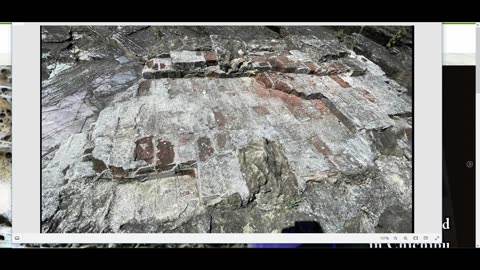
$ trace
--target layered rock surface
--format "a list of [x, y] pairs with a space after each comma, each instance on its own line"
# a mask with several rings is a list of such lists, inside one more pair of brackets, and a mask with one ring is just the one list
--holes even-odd
[[377, 64], [349, 49], [336, 39], [332, 30], [323, 27], [283, 28], [279, 33], [267, 27], [56, 27], [42, 28], [42, 118], [42, 231], [48, 232], [289, 232], [299, 224], [314, 224], [315, 232], [410, 232], [412, 228], [412, 103], [407, 88], [388, 77]]

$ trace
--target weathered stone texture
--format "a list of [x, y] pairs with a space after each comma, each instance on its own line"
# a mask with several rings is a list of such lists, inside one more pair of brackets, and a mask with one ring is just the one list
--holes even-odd
[[[412, 198], [412, 101], [406, 88], [387, 76], [377, 64], [350, 50], [333, 36], [329, 28], [282, 28], [282, 36], [266, 27], [154, 27], [136, 28], [83, 27], [69, 32], [78, 38], [72, 40], [60, 29], [46, 28], [43, 48], [51, 54], [63, 56], [63, 69], [48, 70], [48, 78], [43, 81], [42, 99], [43, 111], [42, 139], [43, 145], [42, 232], [241, 232], [245, 233], [260, 232], [279, 233], [299, 228], [316, 228], [315, 232], [411, 232]], [[84, 61], [70, 62], [73, 51], [51, 46], [50, 39], [81, 47]], [[49, 67], [55, 59], [46, 54], [42, 62]], [[113, 38], [106, 48], [100, 46], [107, 37]]]

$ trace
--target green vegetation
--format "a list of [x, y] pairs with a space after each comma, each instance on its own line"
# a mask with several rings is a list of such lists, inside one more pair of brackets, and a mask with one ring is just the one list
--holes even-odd
[[392, 47], [394, 47], [396, 43], [400, 41], [401, 39], [405, 37], [407, 33], [407, 29], [406, 27], [402, 27], [389, 41], [386, 45], [386, 48], [389, 49]]
[[336, 31], [336, 35], [334, 36], [338, 39], [341, 39], [346, 35], [344, 31], [344, 29], [340, 29]]
[[301, 202], [301, 200], [294, 196], [290, 196], [292, 197], [288, 197], [285, 202], [286, 202], [286, 207], [289, 209], [293, 209], [298, 207], [300, 202]]
[[156, 41], [157, 40], [161, 40], [164, 35], [161, 30], [162, 29], [156, 28], [154, 32], [155, 36]]

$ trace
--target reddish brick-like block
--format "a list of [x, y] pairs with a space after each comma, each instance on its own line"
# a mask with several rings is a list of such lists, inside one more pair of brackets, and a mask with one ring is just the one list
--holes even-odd
[[156, 157], [157, 155], [157, 159], [156, 163], [160, 168], [169, 166], [173, 163], [175, 155], [174, 148], [171, 142], [162, 139], [158, 139], [156, 147], [158, 151]]
[[318, 67], [319, 66], [312, 62], [305, 62], [307, 63], [303, 63], [309, 68], [309, 74], [314, 74]]
[[211, 142], [209, 138], [207, 137], [201, 137], [197, 140], [197, 144], [199, 151], [199, 157], [200, 161], [206, 161], [208, 157], [212, 156], [214, 154], [214, 150], [211, 144]]
[[292, 89], [292, 87], [287, 81], [282, 79], [279, 79], [274, 82], [274, 86], [273, 87], [274, 89], [282, 91], [286, 93], [290, 93]]
[[291, 73], [295, 73], [297, 70], [297, 66], [294, 61], [290, 60], [287, 56], [282, 54], [283, 55], [279, 55], [278, 58], [283, 64], [284, 68], [284, 72]]
[[136, 145], [134, 153], [135, 157], [135, 160], [143, 160], [147, 162], [148, 164], [152, 164], [153, 163], [154, 155], [154, 150], [153, 146], [152, 137], [145, 137], [136, 141]]
[[303, 104], [304, 102], [300, 97], [293, 95], [288, 95], [288, 102], [292, 107], [299, 108], [303, 108]]
[[254, 92], [258, 97], [263, 98], [268, 98], [270, 95], [269, 90], [265, 88], [266, 87], [262, 84], [264, 83], [260, 83], [256, 81], [252, 84], [253, 87], [252, 92]]
[[274, 97], [279, 98], [283, 101], [286, 101], [288, 98], [288, 94], [282, 91], [278, 90], [271, 90], [270, 93], [271, 96]]
[[349, 88], [351, 87], [349, 83], [345, 81], [337, 75], [329, 75], [329, 77], [342, 87], [345, 88]]
[[127, 177], [129, 175], [128, 171], [124, 169], [121, 167], [110, 166], [111, 171], [113, 176], [116, 177]]
[[107, 167], [105, 163], [101, 160], [97, 159], [93, 157], [92, 158], [93, 165], [93, 169], [96, 173], [100, 173], [107, 169]]
[[206, 53], [205, 51], [204, 57], [206, 61], [207, 66], [211, 66], [219, 64], [218, 63], [218, 61], [216, 53], [212, 51], [207, 51]]
[[146, 66], [149, 68], [153, 68], [154, 64], [154, 61], [153, 60], [149, 60], [146, 62]]
[[303, 102], [299, 97], [291, 95], [293, 96], [289, 98], [287, 105], [287, 107], [297, 119], [305, 119], [310, 118], [308, 115], [307, 110], [306, 112], [304, 105], [303, 107]]
[[287, 71], [286, 70], [285, 64], [279, 59], [278, 58], [274, 56], [269, 58], [268, 61], [270, 64], [272, 68], [272, 71], [283, 72]]
[[300, 98], [294, 95], [285, 93], [285, 92], [277, 90], [272, 90], [271, 92], [271, 96], [274, 97], [280, 98], [285, 104], [288, 110], [297, 117], [304, 117], [306, 114], [303, 104], [303, 100]]
[[317, 136], [316, 136], [311, 139], [311, 142], [317, 150], [319, 152], [325, 156], [328, 157], [332, 155], [332, 152], [328, 146]]
[[324, 102], [320, 100], [312, 100], [312, 103], [316, 109], [318, 109], [322, 115], [324, 115], [331, 114], [331, 113], [330, 109], [326, 106]]
[[373, 103], [375, 103], [377, 101], [376, 97], [371, 94], [371, 93], [364, 89], [357, 89], [358, 93], [359, 93], [368, 100]]
[[259, 82], [263, 84], [266, 88], [271, 88], [273, 86], [273, 82], [269, 75], [265, 73], [257, 73], [256, 78], [257, 82]]
[[217, 126], [219, 129], [223, 129], [225, 126], [226, 120], [224, 115], [219, 111], [214, 111], [215, 123], [216, 121]]
[[218, 111], [214, 111], [213, 114], [215, 117], [215, 123], [216, 123], [218, 128], [220, 128], [220, 129], [225, 127], [226, 120], [225, 117], [222, 112]]

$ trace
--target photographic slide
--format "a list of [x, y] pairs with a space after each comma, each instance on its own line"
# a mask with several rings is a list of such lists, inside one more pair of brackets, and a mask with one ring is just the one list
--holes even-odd
[[413, 38], [414, 26], [201, 26], [121, 26], [71, 26], [42, 26], [41, 31], [41, 112], [42, 125], [41, 146], [41, 233], [413, 233], [413, 227]]

